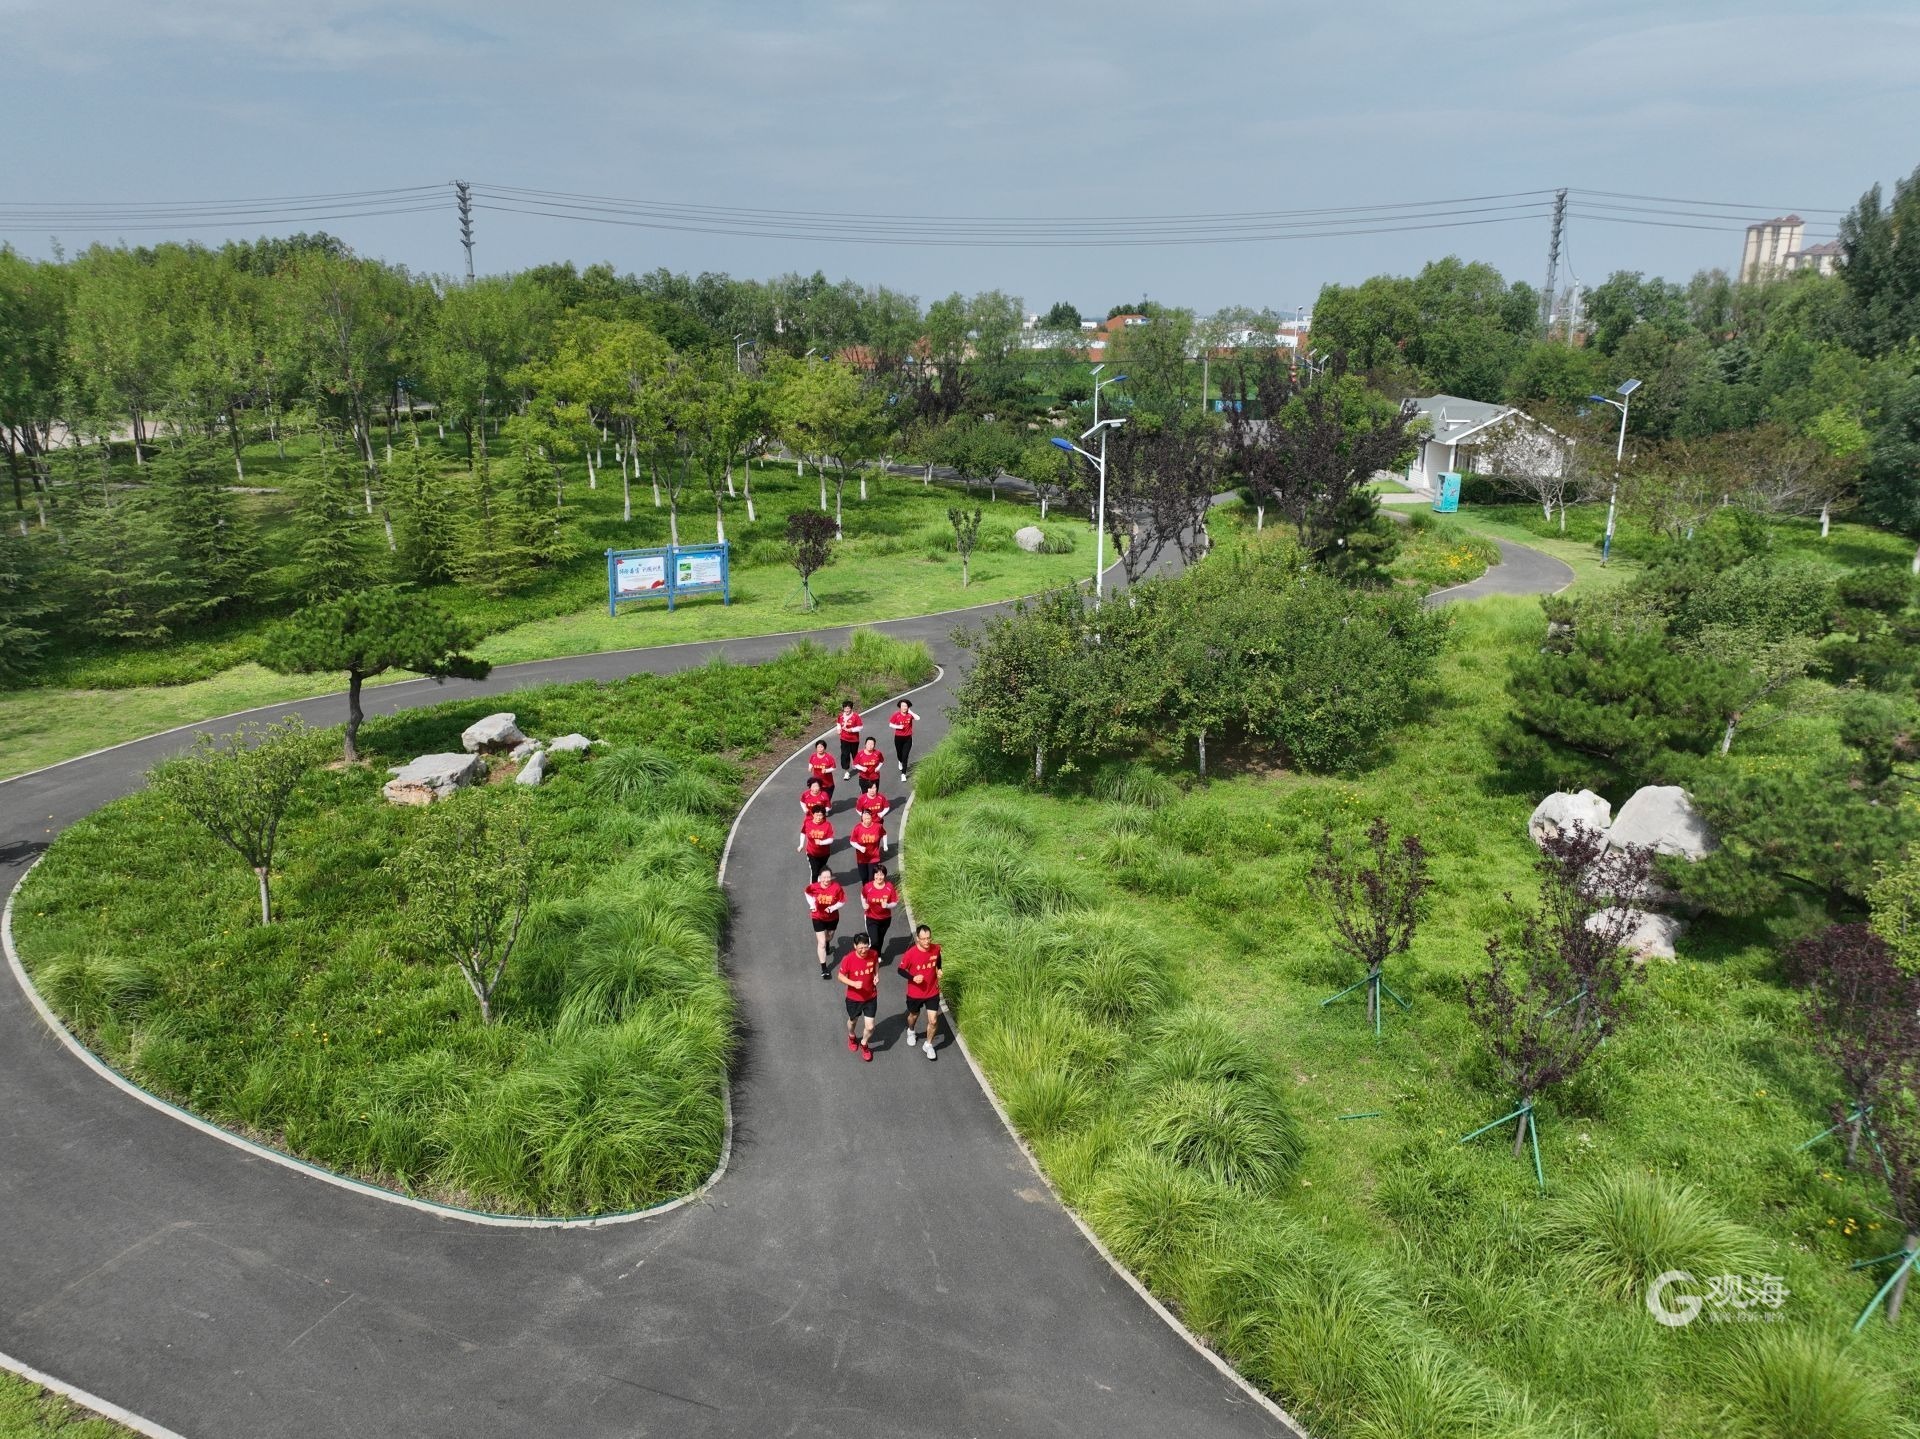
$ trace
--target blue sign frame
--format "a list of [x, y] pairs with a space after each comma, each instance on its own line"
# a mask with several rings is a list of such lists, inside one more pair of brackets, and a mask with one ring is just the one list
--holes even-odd
[[629, 550], [606, 549], [609, 616], [617, 615], [617, 604], [665, 598], [670, 612], [681, 597], [719, 592], [724, 604], [730, 605], [730, 546], [724, 543]]
[[1439, 513], [1455, 513], [1459, 510], [1461, 490], [1461, 474], [1448, 472], [1438, 475], [1439, 487], [1432, 504], [1433, 511]]

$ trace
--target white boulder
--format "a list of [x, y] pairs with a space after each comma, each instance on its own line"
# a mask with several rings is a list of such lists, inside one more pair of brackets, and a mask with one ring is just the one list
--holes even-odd
[[1620, 923], [1623, 915], [1626, 921], [1622, 934], [1622, 947], [1637, 960], [1657, 959], [1672, 960], [1676, 958], [1675, 943], [1686, 927], [1684, 921], [1673, 916], [1636, 909], [1609, 908], [1589, 917], [1585, 926], [1592, 932]]
[[545, 777], [546, 756], [544, 752], [536, 748], [528, 757], [515, 778], [515, 784], [531, 787], [539, 785]]
[[486, 716], [464, 729], [461, 738], [463, 749], [470, 753], [511, 750], [527, 738], [518, 727], [514, 713], [503, 712]]
[[449, 796], [484, 773], [485, 761], [476, 754], [439, 753], [421, 756], [404, 765], [389, 770], [394, 777], [383, 787], [383, 794], [388, 801], [395, 804], [424, 805]]
[[1582, 790], [1576, 793], [1558, 792], [1546, 796], [1533, 811], [1528, 824], [1529, 834], [1537, 844], [1576, 823], [1603, 836], [1612, 822], [1610, 803], [1592, 790]]
[[586, 752], [593, 742], [583, 735], [576, 732], [554, 738], [548, 745], [548, 750], [553, 753]]
[[1717, 847], [1717, 842], [1684, 790], [1677, 786], [1648, 786], [1640, 788], [1622, 805], [1608, 832], [1609, 844], [1618, 847], [1636, 846], [1653, 850], [1656, 854], [1681, 856], [1693, 862], [1703, 858]]
[[1039, 527], [1030, 525], [1019, 528], [1014, 535], [1014, 540], [1018, 548], [1029, 553], [1038, 553], [1042, 551], [1046, 542], [1045, 534]]
[[516, 761], [522, 761], [541, 749], [540, 743], [533, 739], [524, 739], [509, 752], [509, 758]]

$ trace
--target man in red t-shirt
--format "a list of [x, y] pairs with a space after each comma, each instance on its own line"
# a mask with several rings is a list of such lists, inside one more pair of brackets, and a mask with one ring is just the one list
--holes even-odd
[[869, 736], [862, 743], [854, 758], [852, 767], [855, 775], [861, 784], [878, 781], [885, 761], [876, 738]]
[[852, 700], [845, 700], [837, 717], [837, 728], [840, 750], [840, 762], [843, 779], [851, 778], [851, 764], [860, 741], [863, 724], [862, 717]]
[[831, 971], [830, 948], [846, 899], [845, 891], [836, 879], [829, 873], [812, 880], [803, 890], [816, 942], [816, 955], [822, 980], [829, 978]]
[[835, 763], [825, 740], [816, 741], [814, 749], [808, 760], [808, 769], [811, 777], [820, 780], [828, 795], [830, 804], [835, 782]]
[[877, 820], [883, 821], [891, 811], [891, 804], [881, 791], [879, 784], [875, 783], [865, 786], [854, 806], [857, 816], [870, 816]]
[[907, 700], [903, 699], [898, 702], [895, 712], [889, 716], [888, 725], [894, 736], [897, 763], [902, 779], [907, 774], [915, 723], [919, 717]]
[[863, 815], [850, 832], [849, 843], [858, 866], [860, 879], [863, 884], [872, 878], [874, 868], [880, 863], [886, 836], [884, 826], [869, 815]]
[[861, 893], [868, 937], [876, 952], [884, 954], [886, 940], [894, 912], [900, 901], [898, 890], [889, 877], [886, 865], [874, 866], [873, 876], [862, 885]]
[[810, 879], [817, 880], [826, 867], [835, 839], [833, 827], [824, 809], [816, 808], [809, 812], [801, 827], [797, 851], [803, 853], [809, 862]]
[[923, 1051], [929, 1060], [937, 1059], [936, 1040], [938, 1019], [941, 1009], [940, 989], [941, 947], [932, 941], [929, 926], [922, 924], [915, 928], [913, 944], [903, 953], [898, 969], [907, 978], [906, 999], [906, 1035], [909, 1046], [913, 1043], [915, 1026], [922, 1009], [927, 1013]]
[[[847, 1039], [848, 1049], [859, 1053], [864, 1062], [871, 1062], [873, 1055], [871, 1045], [877, 1009], [877, 978], [880, 957], [864, 933], [856, 937], [852, 949], [839, 965], [839, 978], [846, 987]], [[856, 1021], [864, 1019], [864, 1032], [856, 1039]]]

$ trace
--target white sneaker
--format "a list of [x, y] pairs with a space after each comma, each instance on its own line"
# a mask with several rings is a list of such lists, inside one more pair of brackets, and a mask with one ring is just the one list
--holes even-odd
[[935, 1047], [932, 1041], [928, 1040], [922, 1046], [924, 1053], [929, 1060], [937, 1060], [937, 1053]]

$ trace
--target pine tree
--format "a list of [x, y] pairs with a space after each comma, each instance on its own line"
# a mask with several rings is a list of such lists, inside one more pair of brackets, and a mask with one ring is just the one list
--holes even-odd
[[70, 591], [84, 597], [76, 614], [76, 627], [86, 634], [103, 639], [152, 643], [165, 640], [177, 625], [190, 621], [198, 611], [203, 591], [182, 572], [175, 552], [173, 531], [144, 494], [124, 494], [111, 503], [92, 506], [82, 514], [70, 533], [67, 578]]
[[303, 468], [296, 481], [295, 519], [300, 535], [297, 551], [295, 591], [300, 599], [309, 603], [330, 599], [365, 586], [373, 576], [370, 522], [356, 488], [351, 466], [335, 445], [324, 437], [319, 451]]
[[193, 602], [194, 619], [210, 618], [230, 612], [253, 596], [262, 566], [260, 541], [252, 521], [227, 485], [222, 463], [204, 443], [168, 451], [155, 459], [150, 472], [150, 488], [155, 509], [169, 529], [180, 570], [198, 592]]
[[54, 610], [45, 597], [45, 543], [39, 539], [8, 532], [0, 533], [0, 685], [16, 684], [28, 673], [42, 651], [47, 635], [47, 622]]
[[396, 503], [398, 548], [395, 560], [398, 577], [419, 585], [436, 585], [453, 578], [458, 558], [459, 521], [456, 509], [457, 491], [450, 479], [421, 451], [409, 447], [398, 449], [386, 469], [387, 486]]
[[526, 542], [527, 527], [519, 503], [516, 486], [499, 482], [490, 455], [482, 448], [465, 487], [467, 494], [465, 534], [458, 566], [459, 575], [494, 595], [509, 594], [529, 581], [536, 556]]

